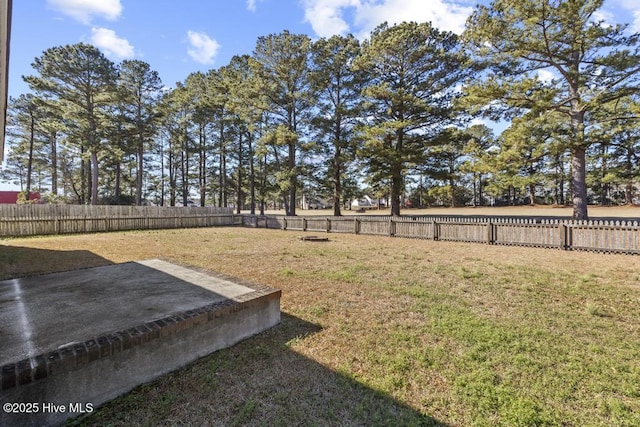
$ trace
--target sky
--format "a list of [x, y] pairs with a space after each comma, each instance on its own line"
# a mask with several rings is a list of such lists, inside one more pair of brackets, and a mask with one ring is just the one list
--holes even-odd
[[[439, 29], [461, 33], [465, 22], [477, 3], [488, 4], [489, 0], [26, 0], [13, 1], [13, 7], [9, 77], [9, 95], [13, 97], [29, 92], [28, 86], [22, 81], [22, 76], [35, 74], [30, 64], [48, 48], [83, 42], [95, 45], [111, 60], [118, 63], [125, 59], [138, 59], [146, 62], [158, 73], [166, 86], [172, 88], [193, 72], [214, 69], [228, 64], [234, 55], [251, 54], [259, 37], [288, 30], [293, 33], [309, 35], [312, 39], [350, 33], [363, 40], [379, 24], [386, 21], [391, 24], [406, 21], [430, 22]], [[640, 0], [606, 0], [600, 18], [607, 22], [631, 24], [631, 30], [640, 32]]]
[[[472, 12], [477, 0], [28, 0], [13, 1], [13, 13], [9, 78], [9, 94], [13, 97], [29, 92], [21, 76], [35, 74], [31, 66], [34, 59], [51, 47], [83, 42], [95, 45], [110, 59], [117, 63], [125, 59], [137, 59], [147, 62], [160, 76], [166, 86], [171, 87], [194, 71], [204, 71], [226, 65], [234, 55], [251, 54], [259, 36], [279, 33], [286, 29], [293, 33], [305, 33], [313, 39], [339, 34], [353, 33], [361, 39], [365, 38], [373, 28], [385, 21], [392, 23], [408, 20], [432, 22], [439, 29], [461, 33], [466, 19]], [[605, 21], [628, 22], [636, 31], [640, 31], [640, 0], [607, 0], [601, 16]]]

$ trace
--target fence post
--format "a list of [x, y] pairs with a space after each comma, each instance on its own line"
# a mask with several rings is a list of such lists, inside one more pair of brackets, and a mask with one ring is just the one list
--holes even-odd
[[493, 224], [490, 220], [487, 224], [487, 243], [489, 244], [493, 244], [495, 243], [495, 239], [494, 228]]
[[558, 227], [559, 231], [559, 238], [560, 242], [559, 246], [561, 250], [567, 250], [568, 248], [568, 228], [566, 224], [562, 223], [560, 223]]

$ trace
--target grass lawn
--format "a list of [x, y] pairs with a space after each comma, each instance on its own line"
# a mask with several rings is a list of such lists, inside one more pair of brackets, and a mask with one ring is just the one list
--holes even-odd
[[545, 425], [580, 426], [640, 426], [640, 257], [352, 235], [329, 234], [330, 242], [303, 242], [299, 232], [257, 229], [215, 228], [118, 233], [0, 240], [0, 278], [160, 257], [228, 274], [283, 289], [281, 325], [137, 389], [108, 404], [81, 422], [87, 425], [377, 425], [522, 426]]

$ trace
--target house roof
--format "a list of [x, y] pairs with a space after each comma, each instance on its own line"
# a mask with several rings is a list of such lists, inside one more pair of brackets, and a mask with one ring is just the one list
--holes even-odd
[[[20, 193], [19, 191], [0, 191], [0, 204], [16, 204], [18, 200]], [[40, 199], [40, 192], [29, 192], [29, 200], [36, 200]]]
[[6, 118], [8, 95], [8, 82], [9, 60], [11, 24], [12, 10], [12, 0], [0, 0], [0, 90], [0, 163], [4, 157], [4, 148], [5, 134]]

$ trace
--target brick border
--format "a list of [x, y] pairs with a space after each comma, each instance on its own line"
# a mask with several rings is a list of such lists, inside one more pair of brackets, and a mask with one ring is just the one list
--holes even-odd
[[[144, 344], [150, 341], [162, 338], [255, 306], [274, 299], [280, 299], [282, 291], [265, 286], [253, 283], [227, 275], [189, 266], [181, 265], [197, 271], [253, 289], [255, 291], [229, 299], [173, 314], [126, 329], [91, 338], [81, 343], [71, 343], [50, 352], [4, 365], [0, 369], [1, 391], [30, 384], [61, 373], [80, 369], [93, 362]], [[178, 265], [175, 261], [168, 261]]]

